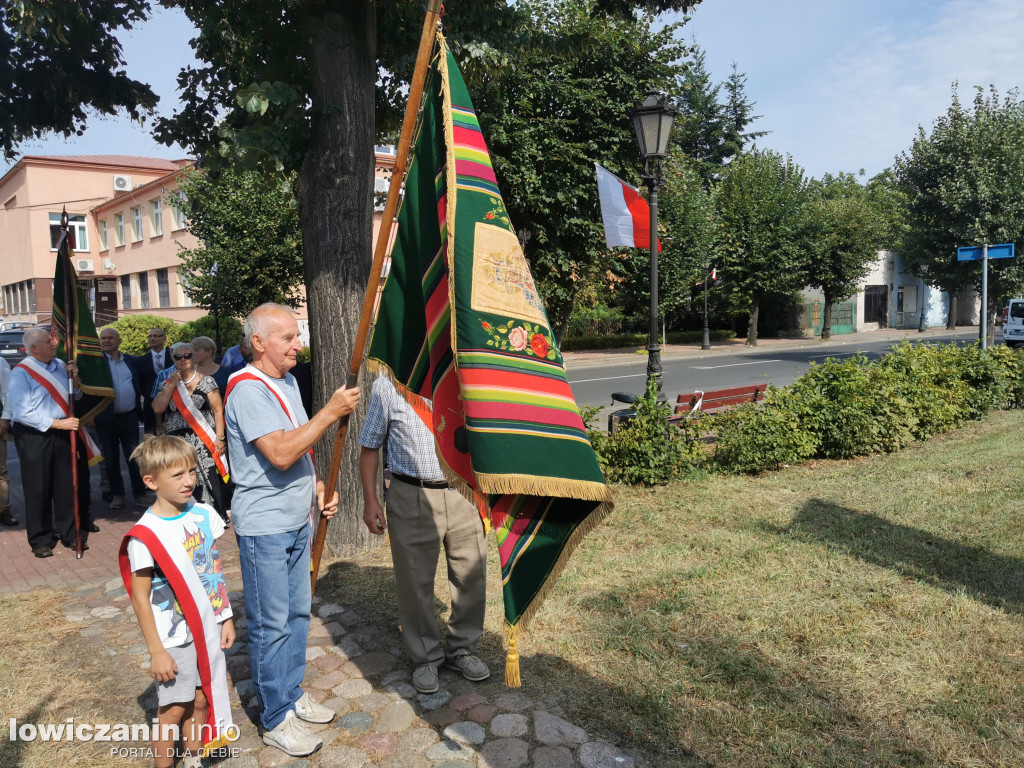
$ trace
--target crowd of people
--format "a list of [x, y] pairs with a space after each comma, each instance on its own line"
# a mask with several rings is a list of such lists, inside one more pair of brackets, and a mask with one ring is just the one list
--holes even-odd
[[[103, 450], [110, 508], [123, 509], [126, 503], [121, 461], [127, 464], [132, 499], [146, 511], [121, 544], [121, 568], [151, 659], [150, 673], [157, 685], [160, 724], [181, 724], [186, 767], [199, 766], [199, 724], [216, 720], [215, 733], [230, 725], [223, 651], [235, 641], [233, 622], [215, 540], [231, 525], [238, 543], [251, 669], [265, 742], [296, 758], [314, 753], [323, 743], [307, 723], [330, 723], [336, 714], [302, 690], [311, 607], [310, 546], [318, 520], [337, 514], [337, 494], [330, 501], [312, 460], [312, 448], [341, 417], [354, 411], [360, 400], [359, 388], [339, 387], [311, 417], [309, 375], [294, 376], [301, 344], [297, 322], [289, 308], [268, 303], [255, 309], [245, 321], [237, 363], [227, 353], [218, 365], [214, 342], [204, 336], [166, 348], [166, 332], [156, 327], [148, 333], [149, 352], [135, 357], [122, 354], [116, 328], [101, 329], [100, 344], [110, 369], [115, 398], [92, 424]], [[407, 403], [386, 378], [375, 382], [359, 442], [365, 525], [377, 536], [389, 531], [396, 577], [398, 612], [405, 647], [414, 666], [413, 685], [421, 694], [438, 691], [438, 668], [444, 666], [475, 682], [490, 677], [490, 669], [475, 653], [484, 628], [486, 541], [480, 513], [443, 476], [425, 417]], [[12, 430], [21, 464], [29, 545], [36, 557], [50, 557], [55, 543], [76, 547], [69, 468], [73, 433], [77, 435], [79, 471], [87, 477], [89, 457], [98, 449], [75, 413], [71, 397], [81, 398], [77, 368], [55, 358], [56, 346], [46, 330], [32, 328], [24, 335], [28, 357], [11, 372], [0, 363], [0, 436]], [[434, 575], [442, 546], [446, 557], [452, 606], [445, 639], [435, 621], [432, 602]], [[381, 448], [386, 452], [392, 480], [386, 508], [378, 498]], [[99, 530], [89, 515], [88, 484], [79, 498], [83, 537]], [[13, 525], [5, 472], [0, 475], [0, 523]], [[175, 744], [155, 741], [156, 768], [174, 765]]]

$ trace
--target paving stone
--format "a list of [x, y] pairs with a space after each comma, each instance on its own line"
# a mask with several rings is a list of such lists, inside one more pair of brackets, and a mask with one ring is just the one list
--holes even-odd
[[221, 762], [217, 763], [218, 768], [259, 768], [259, 763], [256, 755], [248, 754], [229, 758]]
[[320, 618], [327, 618], [344, 612], [345, 610], [342, 606], [332, 603], [325, 603], [318, 608], [317, 613]]
[[341, 669], [350, 677], [369, 677], [383, 674], [392, 670], [395, 665], [395, 659], [387, 653], [372, 652], [361, 655], [346, 663]]
[[90, 619], [91, 617], [90, 613], [77, 611], [75, 612], [65, 614], [66, 620], [70, 622], [84, 622]]
[[308, 662], [312, 661], [318, 657], [325, 655], [326, 652], [321, 648], [317, 646], [311, 646], [306, 648], [306, 661]]
[[474, 707], [465, 713], [465, 717], [470, 720], [481, 724], [489, 722], [497, 713], [497, 707], [487, 704], [481, 704]]
[[254, 735], [249, 735], [241, 737], [229, 745], [229, 749], [236, 749], [241, 753], [254, 752], [264, 747], [265, 745], [261, 737]]
[[337, 636], [339, 637], [346, 634], [348, 630], [346, 629], [339, 623], [333, 621], [328, 623], [324, 624], [324, 628], [330, 636]]
[[305, 667], [302, 683], [309, 683], [321, 676], [320, 670], [310, 664]]
[[536, 739], [545, 744], [554, 745], [579, 746], [588, 740], [587, 734], [584, 730], [542, 710], [534, 711], [534, 727]]
[[612, 745], [602, 742], [589, 742], [579, 747], [578, 758], [583, 768], [635, 768], [636, 764], [635, 758]]
[[474, 768], [471, 764], [463, 760], [449, 760], [434, 766], [434, 768]]
[[417, 694], [416, 690], [411, 684], [404, 682], [394, 682], [386, 685], [382, 686], [381, 691], [386, 694], [396, 696], [405, 699], [414, 699]]
[[392, 700], [386, 695], [381, 693], [373, 692], [353, 699], [352, 702], [353, 707], [359, 710], [367, 712], [374, 713], [392, 703]]
[[148, 647], [146, 643], [138, 643], [130, 646], [126, 649], [126, 653], [133, 654], [148, 653]]
[[291, 757], [277, 748], [269, 747], [255, 753], [259, 764], [263, 768], [272, 768], [276, 766], [292, 765], [298, 762], [300, 758]]
[[320, 675], [313, 684], [318, 688], [327, 689], [333, 689], [340, 684], [348, 680], [349, 675], [339, 670]]
[[309, 632], [310, 638], [327, 637], [331, 636], [330, 630], [322, 624], [314, 624], [311, 622]]
[[444, 740], [428, 748], [424, 754], [429, 760], [438, 761], [457, 759], [466, 761], [472, 763], [476, 753], [468, 747], [452, 740]]
[[350, 698], [354, 698], [371, 693], [373, 689], [370, 683], [364, 679], [360, 678], [356, 678], [343, 681], [333, 688], [334, 695]]
[[361, 768], [370, 762], [370, 758], [364, 750], [346, 746], [331, 746], [321, 750], [318, 763], [331, 768]]
[[344, 715], [337, 720], [334, 727], [340, 729], [348, 731], [351, 735], [357, 735], [363, 733], [373, 725], [374, 719], [372, 715], [364, 712], [352, 712]]
[[393, 733], [379, 733], [375, 734], [364, 734], [357, 739], [357, 745], [377, 758], [385, 757], [392, 754], [396, 751], [398, 738], [397, 734]]
[[494, 702], [497, 707], [508, 712], [520, 712], [533, 706], [533, 702], [521, 694], [515, 693], [510, 694], [504, 694], [498, 697]]
[[315, 659], [314, 664], [323, 672], [330, 672], [338, 669], [347, 661], [336, 654], [328, 652], [324, 652], [322, 648], [316, 647], [322, 652]]
[[444, 727], [462, 719], [458, 713], [447, 707], [443, 707], [434, 711], [428, 713], [422, 716], [422, 720], [432, 726]]
[[121, 592], [122, 594], [116, 596], [111, 599], [111, 604], [117, 607], [124, 607], [130, 604], [131, 600], [124, 592], [122, 588]]
[[485, 703], [486, 699], [482, 696], [476, 693], [470, 693], [458, 697], [451, 701], [450, 706], [457, 711], [463, 711], [471, 708], [479, 704]]
[[495, 740], [487, 743], [480, 752], [480, 758], [478, 762], [478, 768], [520, 768], [528, 763], [529, 744], [524, 740], [508, 738]]
[[113, 618], [120, 615], [122, 611], [118, 607], [107, 605], [92, 608], [89, 612], [93, 617], [108, 619]]
[[444, 705], [450, 700], [451, 694], [443, 688], [436, 692], [429, 694], [418, 694], [417, 700], [423, 709], [429, 711], [435, 710]]
[[496, 736], [503, 738], [523, 736], [527, 732], [528, 726], [528, 719], [524, 714], [512, 713], [510, 714], [502, 714], [493, 718], [490, 723], [490, 731]]
[[339, 715], [347, 713], [351, 710], [351, 704], [349, 698], [334, 696], [320, 703], [339, 714]]
[[322, 703], [332, 696], [327, 690], [325, 690], [320, 688], [309, 686], [305, 686], [304, 691], [318, 703]]
[[542, 746], [534, 750], [533, 757], [533, 768], [573, 768], [574, 764], [572, 751], [568, 748], [563, 746]]
[[420, 753], [440, 740], [436, 732], [431, 728], [410, 728], [399, 734], [398, 741], [398, 750], [403, 751]]
[[445, 728], [443, 735], [446, 739], [450, 739], [464, 744], [477, 745], [482, 744], [486, 738], [486, 734], [482, 726], [474, 722], [461, 721], [452, 724]]
[[[434, 765], [423, 756], [414, 752], [399, 751], [394, 754], [387, 757], [379, 761], [377, 765], [381, 768], [430, 768]], [[472, 768], [467, 762], [463, 764]]]
[[409, 702], [402, 700], [388, 703], [379, 714], [375, 731], [380, 733], [391, 732], [402, 732], [410, 726], [415, 716], [415, 712]]
[[365, 650], [358, 642], [355, 638], [349, 636], [344, 638], [335, 645], [340, 653], [350, 659], [353, 659], [364, 654]]

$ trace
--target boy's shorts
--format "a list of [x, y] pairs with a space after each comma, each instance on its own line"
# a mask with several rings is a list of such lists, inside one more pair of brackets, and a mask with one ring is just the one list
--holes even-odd
[[196, 689], [201, 686], [198, 669], [197, 655], [194, 641], [181, 646], [165, 648], [177, 665], [177, 675], [169, 682], [157, 682], [158, 704], [164, 706], [180, 703], [186, 703], [194, 701], [196, 697]]

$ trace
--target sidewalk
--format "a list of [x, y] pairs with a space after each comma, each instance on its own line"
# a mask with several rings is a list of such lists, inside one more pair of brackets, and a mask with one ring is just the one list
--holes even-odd
[[[861, 345], [877, 341], [925, 340], [955, 334], [957, 338], [972, 341], [978, 339], [978, 329], [974, 326], [962, 326], [951, 332], [944, 328], [930, 328], [922, 333], [916, 330], [890, 329], [838, 335], [834, 335], [830, 341], [824, 342], [818, 337], [770, 338], [760, 338], [756, 347], [747, 346], [744, 337], [725, 342], [711, 341], [711, 350], [701, 350], [700, 343], [681, 345], [668, 344], [661, 347], [661, 360], [695, 359], [724, 354], [755, 354], [784, 349], [813, 348], [828, 352], [834, 350], [839, 353]], [[568, 369], [630, 361], [646, 356], [646, 348], [631, 347], [623, 349], [563, 352], [563, 358]], [[996, 335], [996, 343], [1001, 343], [1001, 333]]]

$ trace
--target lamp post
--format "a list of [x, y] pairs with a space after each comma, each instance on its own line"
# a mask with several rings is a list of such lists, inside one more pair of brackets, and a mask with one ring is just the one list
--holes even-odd
[[648, 184], [650, 215], [650, 305], [647, 376], [649, 382], [653, 379], [656, 384], [659, 400], [666, 399], [661, 389], [661, 376], [662, 372], [658, 334], [658, 261], [657, 208], [658, 188], [661, 183], [661, 162], [667, 153], [669, 140], [674, 120], [679, 111], [670, 105], [665, 95], [652, 90], [628, 112], [636, 135], [641, 155], [645, 162], [645, 172], [642, 178]]
[[711, 349], [710, 340], [708, 314], [708, 284], [709, 271], [711, 267], [710, 257], [705, 259], [704, 280], [704, 302], [703, 325], [703, 332], [701, 349], [705, 351]]

